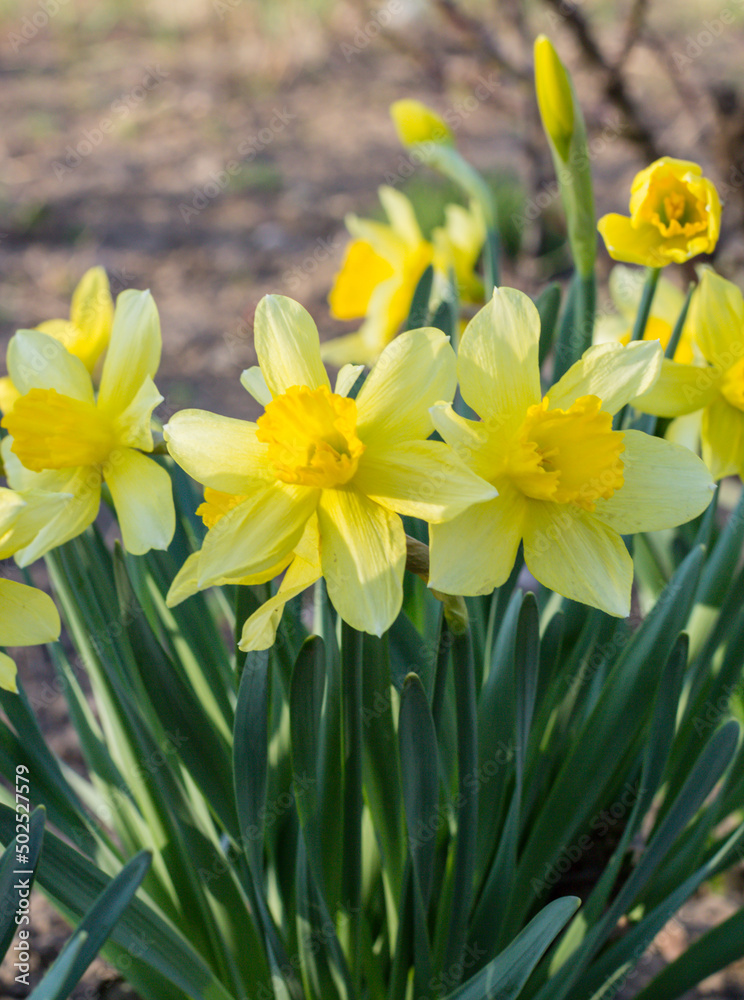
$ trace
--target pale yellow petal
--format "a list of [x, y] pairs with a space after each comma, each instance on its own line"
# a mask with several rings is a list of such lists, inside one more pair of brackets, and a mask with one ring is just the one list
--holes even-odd
[[145, 451], [152, 451], [153, 446], [152, 429], [152, 417], [153, 411], [164, 399], [152, 379], [148, 376], [144, 380], [136, 394], [124, 411], [118, 414], [114, 421], [115, 430], [120, 444], [126, 447], [135, 448]]
[[525, 524], [524, 545], [526, 566], [537, 580], [563, 597], [595, 607], [617, 617], [625, 617], [629, 614], [633, 571], [632, 560], [619, 534], [582, 509], [570, 505], [530, 500]]
[[278, 629], [286, 603], [316, 582], [321, 577], [321, 572], [317, 547], [317, 525], [315, 558], [309, 562], [297, 556], [289, 566], [276, 595], [272, 597], [247, 619], [243, 627], [239, 647], [244, 652], [269, 648], [275, 643]]
[[166, 550], [175, 532], [175, 515], [170, 474], [154, 460], [131, 448], [125, 448], [112, 455], [104, 470], [104, 476], [112, 495], [125, 549], [135, 555], [141, 555], [153, 549]]
[[199, 591], [199, 563], [201, 552], [197, 551], [188, 556], [173, 580], [166, 596], [166, 605], [171, 608], [176, 606]]
[[128, 289], [118, 296], [110, 340], [102, 371], [98, 400], [99, 408], [113, 416], [125, 412], [148, 377], [153, 379], [157, 371], [161, 354], [161, 332], [158, 311], [150, 292]]
[[672, 420], [669, 424], [664, 436], [669, 442], [685, 447], [697, 454], [700, 452], [703, 411], [701, 410]]
[[217, 415], [203, 410], [182, 410], [175, 414], [164, 428], [164, 435], [170, 453], [176, 462], [194, 479], [204, 485], [221, 492], [238, 495], [249, 495], [261, 489], [275, 478], [269, 469], [267, 457], [268, 446], [258, 441], [256, 434], [257, 427], [255, 423]]
[[20, 330], [13, 336], [8, 346], [7, 361], [10, 376], [19, 394], [24, 395], [32, 388], [53, 389], [63, 395], [88, 402], [94, 402], [94, 394], [90, 375], [84, 364], [76, 357], [69, 353], [59, 341], [48, 335], [37, 330]]
[[401, 518], [353, 490], [325, 490], [318, 508], [322, 568], [331, 601], [342, 619], [355, 629], [380, 636], [390, 627], [400, 611], [403, 593], [402, 582], [406, 556], [405, 534]]
[[453, 399], [456, 383], [456, 359], [448, 338], [440, 331], [430, 327], [406, 332], [393, 340], [384, 351], [367, 378], [357, 397], [358, 420], [357, 429], [360, 438], [367, 444], [391, 445], [396, 442], [428, 438], [433, 429], [429, 408], [441, 400], [449, 402]]
[[241, 373], [240, 380], [241, 384], [246, 390], [261, 406], [265, 407], [272, 400], [272, 396], [262, 372], [259, 366], [252, 366]]
[[[55, 482], [59, 492], [67, 494], [64, 500], [43, 525], [32, 541], [15, 553], [15, 562], [22, 567], [27, 566], [51, 550], [80, 535], [96, 518], [100, 505], [101, 475], [97, 468], [63, 469], [53, 474], [39, 473], [37, 481], [49, 483]], [[22, 521], [24, 514], [19, 515], [18, 531], [23, 530]]]
[[310, 314], [298, 303], [288, 297], [277, 295], [265, 295], [256, 308], [254, 326], [256, 354], [267, 385], [273, 396], [284, 394], [291, 386], [307, 386], [313, 390], [323, 385], [330, 389], [330, 383], [320, 355], [320, 346], [317, 328]]
[[637, 341], [626, 346], [611, 343], [599, 344], [589, 348], [581, 357], [548, 392], [549, 409], [568, 409], [578, 398], [593, 394], [602, 400], [602, 409], [606, 412], [613, 414], [653, 385], [659, 374], [664, 353], [658, 341]]
[[394, 231], [409, 245], [415, 245], [423, 240], [420, 228], [411, 201], [401, 192], [389, 186], [383, 186], [378, 189], [379, 198]]
[[199, 571], [199, 585], [202, 589], [228, 577], [246, 577], [261, 573], [273, 566], [294, 550], [318, 504], [320, 490], [277, 482], [233, 508], [208, 531], [202, 547]]
[[663, 359], [658, 380], [646, 391], [633, 400], [633, 405], [642, 412], [662, 417], [676, 417], [691, 413], [706, 406], [718, 396], [718, 386], [721, 376], [720, 372], [713, 368], [678, 363], [668, 359]]
[[444, 521], [456, 516], [473, 504], [480, 504], [497, 496], [497, 490], [469, 469], [446, 443], [433, 441], [397, 443], [394, 447], [368, 449], [363, 455], [353, 482], [354, 488], [392, 511], [431, 522]]
[[744, 413], [730, 405], [724, 398], [718, 398], [704, 411], [702, 425], [702, 450], [703, 458], [713, 477], [717, 480], [725, 476], [744, 473]]
[[27, 646], [53, 642], [59, 638], [61, 624], [56, 607], [50, 596], [33, 587], [6, 579], [0, 579], [0, 646]]
[[334, 389], [334, 393], [341, 396], [346, 397], [354, 386], [365, 367], [363, 364], [354, 364], [348, 363], [343, 365], [338, 373]]
[[0, 652], [0, 688], [9, 691], [13, 693], [17, 693], [17, 670], [15, 662], [7, 654]]
[[527, 502], [522, 494], [504, 481], [498, 498], [471, 507], [453, 520], [430, 526], [430, 587], [441, 592], [457, 595], [472, 596], [490, 593], [505, 582], [511, 573], [524, 529]]
[[609, 499], [597, 500], [594, 516], [621, 534], [660, 530], [683, 524], [702, 513], [711, 501], [715, 486], [706, 465], [688, 449], [638, 431], [624, 431], [625, 450], [622, 455], [624, 483]]
[[375, 340], [374, 344], [370, 343], [365, 335], [360, 331], [340, 336], [324, 341], [321, 345], [321, 355], [324, 361], [336, 367], [356, 367], [373, 364], [384, 346], [384, 342]]
[[451, 404], [439, 403], [429, 409], [435, 429], [452, 448], [458, 457], [479, 476], [488, 481], [492, 481], [502, 463], [500, 452], [496, 453], [490, 445], [490, 436], [485, 423], [465, 418], [456, 413]]
[[706, 267], [702, 272], [700, 282], [692, 297], [689, 313], [688, 324], [699, 347], [708, 363], [725, 371], [744, 355], [744, 299], [738, 287]]
[[65, 507], [72, 494], [30, 489], [24, 491], [22, 496], [3, 489], [2, 494], [10, 493], [18, 499], [19, 503], [4, 500], [0, 514], [0, 559], [8, 558], [31, 543], [45, 526], [54, 518], [64, 514]]
[[68, 344], [68, 349], [82, 360], [89, 371], [93, 371], [99, 358], [107, 346], [111, 332], [114, 310], [108, 279], [105, 270], [101, 267], [93, 267], [84, 274], [74, 292], [72, 298], [70, 314], [71, 322], [79, 333], [72, 344]]
[[458, 372], [462, 396], [466, 403], [493, 428], [501, 428], [505, 434], [520, 425], [529, 406], [539, 402], [541, 398], [538, 356], [540, 322], [537, 309], [527, 295], [512, 288], [496, 288], [492, 298], [469, 323], [461, 338], [458, 354]]

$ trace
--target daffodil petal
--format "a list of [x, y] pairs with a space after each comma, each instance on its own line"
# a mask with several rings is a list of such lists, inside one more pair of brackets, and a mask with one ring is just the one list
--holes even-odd
[[739, 288], [707, 267], [703, 272], [698, 286], [693, 295], [690, 307], [688, 323], [704, 356], [709, 363], [724, 370], [732, 366], [744, 353], [744, 298]]
[[439, 403], [429, 409], [435, 429], [453, 449], [459, 458], [481, 478], [491, 481], [497, 470], [493, 450], [489, 446], [489, 434], [486, 425], [481, 421], [476, 421], [463, 417], [456, 413], [451, 404]]
[[106, 271], [100, 266], [91, 268], [83, 275], [72, 296], [70, 318], [78, 333], [74, 342], [66, 346], [83, 361], [89, 371], [93, 370], [99, 358], [107, 346], [111, 332], [114, 310]]
[[16, 694], [18, 690], [17, 685], [17, 670], [16, 665], [12, 658], [4, 653], [0, 652], [0, 688]]
[[379, 354], [380, 345], [371, 345], [368, 340], [360, 331], [325, 340], [321, 345], [321, 355], [324, 361], [336, 367], [363, 367], [368, 364], [373, 364]]
[[45, 470], [41, 472], [35, 472], [24, 467], [18, 457], [12, 450], [13, 439], [10, 435], [6, 435], [0, 444], [0, 452], [6, 477], [11, 488], [26, 495], [29, 490], [53, 492], [66, 492], [66, 484], [70, 478], [70, 469], [54, 470]]
[[605, 243], [606, 248], [611, 258], [618, 261], [658, 268], [664, 266], [672, 261], [672, 257], [663, 245], [663, 240], [657, 228], [649, 223], [634, 227], [629, 217], [613, 213], [604, 216], [599, 220], [597, 227]]
[[170, 608], [178, 605], [199, 591], [199, 563], [201, 552], [197, 551], [189, 555], [172, 581], [166, 596], [166, 606]]
[[170, 476], [167, 471], [154, 460], [131, 448], [121, 450], [111, 457], [104, 470], [104, 478], [111, 491], [125, 549], [132, 554], [141, 555], [153, 549], [166, 550], [175, 532], [175, 514]]
[[99, 389], [98, 407], [109, 414], [122, 413], [128, 408], [148, 376], [154, 378], [160, 361], [161, 351], [161, 332], [158, 311], [150, 292], [128, 289], [120, 294], [117, 300], [110, 340], [103, 367]]
[[589, 348], [582, 356], [548, 392], [549, 409], [568, 409], [578, 398], [593, 394], [602, 400], [602, 409], [606, 412], [613, 414], [652, 386], [658, 377], [664, 353], [658, 341], [638, 341], [625, 346], [615, 343], [599, 344]]
[[431, 328], [424, 328], [403, 333], [387, 346], [367, 378], [356, 399], [358, 415], [357, 432], [365, 444], [391, 445], [401, 441], [427, 438], [433, 429], [429, 408], [439, 400], [452, 401], [456, 384], [456, 359], [448, 339], [441, 331]]
[[433, 441], [416, 441], [396, 444], [393, 448], [367, 450], [362, 457], [358, 470], [354, 478], [354, 488], [390, 510], [430, 522], [444, 521], [456, 516], [473, 504], [479, 504], [496, 496], [496, 489], [469, 469], [446, 443]]
[[390, 186], [381, 186], [378, 190], [379, 198], [393, 229], [406, 243], [413, 245], [420, 243], [423, 239], [413, 206], [409, 199], [401, 192]]
[[[89, 467], [56, 471], [53, 481], [51, 474], [39, 473], [37, 481], [50, 483], [55, 480], [58, 491], [67, 495], [56, 511], [44, 524], [31, 542], [15, 553], [15, 561], [21, 567], [27, 566], [51, 550], [80, 535], [96, 518], [100, 505], [101, 475], [98, 469]], [[24, 516], [23, 511], [19, 517], [19, 530], [23, 530], [20, 522]]]
[[698, 457], [686, 448], [638, 431], [624, 431], [625, 450], [622, 454], [624, 485], [608, 499], [598, 499], [593, 516], [620, 534], [626, 534], [670, 528], [685, 523], [700, 514], [711, 502], [715, 486], [706, 466]]
[[[31, 543], [50, 520], [63, 513], [67, 503], [71, 498], [70, 493], [59, 493], [33, 489], [25, 490], [22, 497], [16, 494], [21, 506], [17, 506], [11, 502], [3, 503], [0, 515], [0, 559], [8, 558]], [[13, 492], [4, 490], [3, 494]]]
[[240, 380], [241, 384], [246, 390], [261, 406], [265, 407], [272, 400], [272, 396], [262, 372], [259, 366], [252, 366], [241, 373]]
[[513, 567], [523, 531], [527, 504], [522, 494], [505, 484], [498, 498], [472, 507], [452, 520], [430, 526], [430, 565], [429, 586], [435, 590], [454, 595], [473, 596], [489, 593], [506, 581]]
[[33, 587], [3, 578], [0, 582], [0, 643], [4, 646], [26, 646], [52, 642], [58, 639], [61, 629], [59, 614], [53, 601], [47, 594]]
[[541, 398], [538, 353], [540, 322], [537, 309], [527, 295], [512, 288], [496, 288], [492, 298], [467, 325], [460, 342], [458, 354], [458, 373], [463, 400], [488, 424], [507, 432], [522, 423], [527, 407], [539, 402]]
[[176, 462], [197, 482], [221, 492], [237, 495], [250, 495], [263, 488], [274, 479], [269, 470], [267, 456], [268, 446], [258, 441], [256, 434], [257, 424], [200, 410], [183, 410], [175, 414], [164, 428], [164, 435], [170, 453]]
[[273, 566], [295, 549], [305, 529], [308, 520], [317, 508], [320, 490], [276, 482], [233, 508], [208, 531], [201, 550], [199, 588], [210, 586], [225, 578], [247, 577], [261, 573]]
[[733, 407], [724, 398], [718, 398], [703, 412], [702, 429], [702, 452], [703, 458], [713, 477], [717, 480], [725, 476], [744, 473], [744, 413]]
[[323, 385], [330, 389], [330, 382], [320, 355], [320, 344], [317, 328], [310, 314], [298, 303], [288, 297], [277, 295], [265, 295], [256, 308], [254, 323], [256, 353], [267, 385], [273, 396], [284, 394], [291, 386], [307, 386], [313, 390]]
[[630, 611], [633, 566], [631, 558], [619, 534], [589, 513], [577, 507], [540, 501], [530, 501], [528, 513], [525, 519], [524, 547], [526, 566], [539, 582], [564, 597], [597, 608], [617, 617], [626, 617]]
[[353, 490], [325, 490], [322, 495], [318, 510], [322, 571], [327, 583], [330, 599], [342, 619], [355, 629], [380, 636], [390, 627], [400, 611], [403, 593], [402, 582], [406, 556], [405, 532], [400, 517]]
[[697, 454], [700, 450], [703, 410], [671, 420], [664, 435], [667, 441], [687, 448]]
[[114, 424], [119, 442], [126, 447], [137, 448], [143, 451], [152, 451], [153, 446], [152, 429], [151, 424], [153, 411], [164, 399], [151, 378], [147, 376], [127, 408], [116, 417]]
[[721, 373], [711, 367], [683, 364], [665, 358], [662, 362], [658, 380], [648, 389], [633, 400], [633, 405], [642, 412], [662, 417], [676, 417], [691, 413], [706, 406], [717, 397]]
[[341, 396], [346, 397], [354, 386], [365, 366], [362, 364], [355, 364], [347, 363], [339, 370], [335, 384], [334, 393]]
[[20, 330], [12, 337], [8, 347], [7, 363], [10, 376], [20, 395], [25, 395], [32, 388], [53, 389], [62, 395], [92, 403], [94, 402], [94, 393], [90, 375], [82, 361], [68, 352], [58, 340], [37, 330]]
[[267, 600], [261, 607], [248, 618], [244, 624], [239, 645], [240, 650], [245, 652], [266, 649], [274, 645], [278, 629], [286, 603], [316, 582], [322, 576], [318, 561], [311, 563], [297, 557], [289, 566], [276, 595]]

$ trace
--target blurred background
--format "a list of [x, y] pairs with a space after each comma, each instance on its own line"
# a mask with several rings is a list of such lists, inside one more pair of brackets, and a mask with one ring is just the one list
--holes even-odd
[[496, 189], [506, 258], [503, 281], [532, 293], [548, 278], [568, 274], [562, 211], [533, 93], [530, 49], [537, 33], [548, 33], [573, 73], [587, 118], [599, 213], [627, 210], [628, 184], [635, 172], [660, 154], [696, 159], [719, 186], [727, 203], [716, 265], [735, 280], [744, 263], [740, 221], [744, 201], [743, 36], [744, 0], [685, 0], [681, 3], [520, 0], [341, 0], [128, 0], [4, 0], [0, 4], [0, 273], [0, 345], [16, 330], [67, 313], [70, 294], [83, 272], [94, 263], [106, 266], [115, 294], [128, 287], [152, 289], [163, 319], [164, 361], [158, 381], [169, 411], [185, 405], [211, 406], [238, 416], [251, 403], [237, 382], [240, 370], [253, 362], [251, 321], [257, 300], [267, 292], [289, 293], [312, 311], [324, 337], [349, 328], [329, 319], [326, 297], [347, 241], [344, 214], [378, 215], [377, 187], [390, 182], [413, 198], [425, 231], [442, 221], [443, 204], [461, 197], [424, 167], [413, 166], [397, 142], [387, 111], [392, 100], [411, 95], [432, 104], [455, 130], [461, 151], [487, 175]]
[[[412, 198], [425, 233], [441, 222], [444, 204], [462, 199], [457, 191], [411, 160], [398, 144], [387, 110], [393, 99], [414, 96], [434, 106], [454, 129], [460, 150], [487, 176], [497, 195], [505, 257], [502, 281], [533, 294], [549, 278], [567, 278], [570, 268], [560, 201], [534, 98], [530, 52], [537, 33], [548, 33], [573, 74], [587, 119], [598, 213], [627, 210], [629, 184], [635, 173], [661, 154], [696, 160], [717, 185], [726, 205], [715, 265], [740, 285], [744, 276], [744, 0], [623, 0], [619, 3], [564, 0], [201, 0], [0, 0], [0, 347], [19, 328], [67, 314], [71, 292], [88, 266], [102, 264], [116, 294], [128, 287], [152, 289], [161, 314], [165, 354], [157, 384], [166, 397], [165, 414], [192, 404], [236, 416], [254, 416], [254, 404], [238, 384], [240, 370], [255, 362], [251, 324], [256, 303], [267, 292], [290, 294], [312, 311], [324, 338], [352, 328], [330, 318], [326, 298], [347, 243], [344, 214], [380, 217], [377, 187], [391, 183]], [[667, 927], [622, 995], [630, 997], [664, 960], [675, 957], [705, 928], [741, 905], [741, 891], [729, 884], [718, 894], [701, 894]], [[80, 764], [59, 697], [36, 705], [53, 747], [72, 765]], [[67, 933], [60, 919], [36, 903], [34, 947], [41, 965], [50, 962]], [[99, 961], [73, 996], [88, 998], [132, 996], [113, 971]], [[734, 970], [706, 983], [696, 997], [743, 997], [743, 978]], [[9, 969], [0, 971], [1, 995], [19, 996]], [[33, 677], [49, 668], [30, 656], [20, 667]], [[683, 287], [690, 274], [677, 267], [667, 275]], [[611, 263], [600, 249], [601, 281]]]

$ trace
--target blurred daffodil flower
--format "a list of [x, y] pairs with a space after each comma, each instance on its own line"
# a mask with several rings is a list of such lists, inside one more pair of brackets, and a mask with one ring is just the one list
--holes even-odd
[[[7, 579], [0, 579], [0, 646], [29, 646], [52, 642], [59, 638], [61, 625], [59, 615], [52, 599], [41, 590]], [[0, 688], [13, 692], [17, 692], [16, 673], [16, 664], [9, 655], [0, 651]]]

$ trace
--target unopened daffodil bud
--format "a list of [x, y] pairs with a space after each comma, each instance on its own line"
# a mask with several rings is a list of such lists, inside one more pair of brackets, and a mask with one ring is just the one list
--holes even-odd
[[544, 129], [562, 160], [568, 159], [575, 118], [573, 96], [569, 77], [550, 40], [544, 35], [540, 35], [535, 42], [534, 54], [535, 66], [535, 81], [538, 104]]
[[534, 54], [536, 91], [541, 118], [550, 146], [567, 220], [569, 240], [577, 272], [585, 280], [593, 274], [596, 251], [595, 217], [588, 146], [583, 116], [569, 75], [549, 39], [541, 34], [535, 42]]
[[405, 147], [429, 142], [450, 145], [454, 145], [454, 136], [449, 128], [438, 114], [421, 102], [413, 99], [402, 99], [393, 103], [390, 108], [390, 113], [400, 141]]

